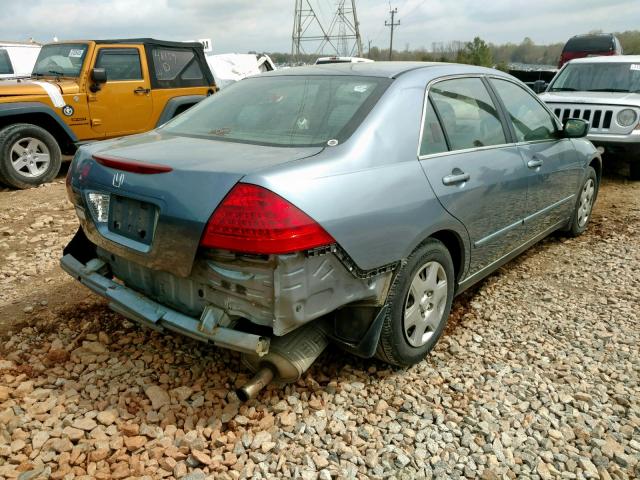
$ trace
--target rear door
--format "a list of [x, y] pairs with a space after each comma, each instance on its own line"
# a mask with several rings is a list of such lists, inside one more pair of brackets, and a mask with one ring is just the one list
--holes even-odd
[[523, 241], [523, 218], [525, 214], [527, 195], [527, 169], [517, 147], [513, 144], [503, 118], [483, 79], [476, 77], [446, 79], [430, 85], [424, 115], [420, 157], [421, 164], [438, 199], [449, 212], [464, 224], [468, 231], [472, 247], [470, 263], [470, 274], [474, 274], [514, 249]]
[[153, 127], [150, 123], [153, 107], [150, 86], [150, 81], [147, 71], [143, 47], [139, 45], [121, 46], [97, 46], [93, 68], [104, 68], [107, 73], [107, 82], [101, 85], [98, 91], [89, 95], [92, 130], [107, 137], [111, 137], [142, 132], [146, 131]]
[[553, 116], [532, 93], [525, 88], [509, 80], [492, 78], [490, 82], [502, 102], [509, 117], [509, 124], [518, 143], [518, 148], [526, 165], [529, 186], [525, 224], [527, 237], [530, 238], [542, 233], [570, 217], [575, 201], [574, 199], [583, 170], [571, 139], [561, 139], [561, 133]]

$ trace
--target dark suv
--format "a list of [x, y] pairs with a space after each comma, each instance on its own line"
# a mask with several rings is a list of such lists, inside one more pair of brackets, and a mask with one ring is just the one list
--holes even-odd
[[587, 34], [585, 35], [578, 35], [573, 37], [568, 40], [563, 49], [558, 66], [559, 69], [567, 62], [574, 59], [592, 56], [600, 56], [623, 55], [623, 50], [620, 41], [612, 34]]

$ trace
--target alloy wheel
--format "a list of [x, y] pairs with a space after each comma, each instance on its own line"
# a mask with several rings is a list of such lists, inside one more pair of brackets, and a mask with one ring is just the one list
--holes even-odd
[[595, 192], [595, 183], [593, 179], [589, 178], [583, 187], [580, 196], [580, 203], [578, 207], [578, 225], [581, 229], [586, 224], [589, 218], [592, 209]]
[[414, 347], [418, 348], [426, 344], [434, 334], [441, 322], [447, 303], [447, 277], [444, 267], [436, 261], [430, 261], [418, 269], [413, 279], [405, 301], [403, 324], [404, 333], [409, 344]]
[[17, 173], [24, 177], [33, 178], [43, 175], [48, 170], [51, 159], [49, 150], [45, 143], [37, 138], [29, 137], [24, 137], [15, 142], [11, 148], [10, 153], [10, 158], [12, 166]]

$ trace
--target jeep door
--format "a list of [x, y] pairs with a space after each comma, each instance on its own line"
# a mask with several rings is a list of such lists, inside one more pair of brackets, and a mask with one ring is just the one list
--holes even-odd
[[464, 224], [468, 232], [472, 246], [469, 274], [473, 274], [488, 266], [521, 244], [523, 239], [523, 219], [525, 215], [528, 183], [526, 167], [516, 145], [512, 143], [505, 121], [483, 79], [476, 77], [455, 77], [430, 84], [424, 114], [422, 138], [420, 148], [420, 162], [435, 193], [445, 209]]
[[517, 142], [519, 150], [527, 166], [528, 185], [527, 214], [525, 219], [526, 233], [527, 237], [534, 237], [558, 226], [558, 223], [568, 220], [574, 207], [576, 193], [583, 169], [571, 139], [562, 138], [562, 134], [554, 117], [536, 96], [527, 89], [507, 79], [490, 78], [490, 83], [500, 99], [509, 118], [509, 125]]
[[104, 46], [98, 45], [94, 55], [94, 61], [93, 68], [104, 68], [107, 74], [107, 82], [97, 85], [98, 91], [88, 95], [92, 129], [103, 136], [111, 137], [142, 132], [153, 128], [151, 121], [153, 106], [149, 79], [143, 47], [139, 45], [132, 45]]

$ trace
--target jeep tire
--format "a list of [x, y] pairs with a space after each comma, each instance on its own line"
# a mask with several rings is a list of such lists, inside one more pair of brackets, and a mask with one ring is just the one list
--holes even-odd
[[47, 130], [32, 124], [20, 123], [7, 126], [0, 131], [0, 182], [15, 188], [24, 189], [36, 186], [53, 180], [59, 172], [61, 164], [61, 150], [55, 138]]

